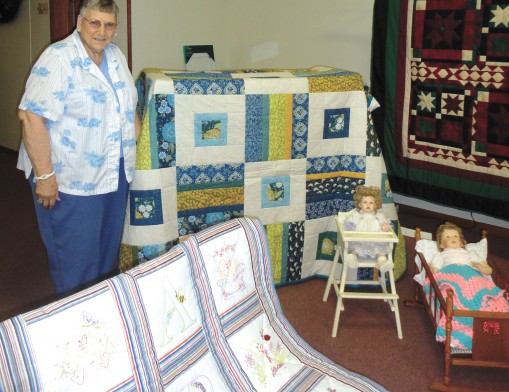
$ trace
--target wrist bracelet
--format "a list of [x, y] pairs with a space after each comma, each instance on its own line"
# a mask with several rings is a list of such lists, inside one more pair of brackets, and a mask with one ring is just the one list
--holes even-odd
[[40, 176], [34, 176], [34, 179], [37, 180], [45, 180], [51, 177], [51, 176], [55, 175], [55, 171], [52, 171], [52, 172], [48, 174], [44, 174]]

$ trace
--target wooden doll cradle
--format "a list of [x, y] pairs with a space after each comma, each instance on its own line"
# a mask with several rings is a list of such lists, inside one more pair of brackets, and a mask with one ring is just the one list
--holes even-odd
[[[448, 289], [446, 299], [442, 294], [428, 264], [424, 254], [416, 250], [416, 261], [420, 260], [421, 268], [415, 263], [415, 275], [424, 270], [425, 277], [430, 279], [429, 293], [425, 292], [423, 286], [414, 280], [415, 294], [414, 300], [405, 300], [404, 304], [408, 306], [415, 306], [424, 307], [436, 333], [439, 318], [445, 314], [446, 320], [446, 338], [444, 343], [438, 342], [443, 349], [444, 369], [443, 377], [432, 380], [429, 386], [431, 390], [444, 391], [478, 391], [482, 390], [454, 384], [452, 380], [452, 366], [490, 367], [503, 368], [509, 368], [509, 313], [488, 312], [484, 311], [454, 310], [453, 290]], [[473, 327], [472, 350], [462, 350], [451, 347], [451, 337], [453, 320], [458, 317], [473, 317]], [[421, 229], [415, 228], [415, 243], [421, 239]], [[483, 229], [481, 238], [487, 238], [487, 232]]]

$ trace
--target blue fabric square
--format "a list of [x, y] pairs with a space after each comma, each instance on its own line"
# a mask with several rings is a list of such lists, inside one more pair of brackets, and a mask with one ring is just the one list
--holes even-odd
[[130, 190], [130, 224], [136, 226], [158, 225], [163, 223], [163, 213], [161, 197], [161, 190]]
[[195, 140], [195, 144], [197, 147], [216, 146], [223, 146], [227, 145], [228, 117], [226, 113], [202, 113], [200, 114], [195, 114], [194, 120]]
[[290, 205], [290, 177], [286, 176], [279, 176], [277, 177], [268, 177], [262, 178], [261, 191], [261, 204], [262, 208], [268, 208], [286, 206]]
[[340, 109], [324, 109], [324, 128], [323, 137], [324, 139], [341, 138], [345, 138], [349, 137], [350, 109], [348, 108], [344, 108]]

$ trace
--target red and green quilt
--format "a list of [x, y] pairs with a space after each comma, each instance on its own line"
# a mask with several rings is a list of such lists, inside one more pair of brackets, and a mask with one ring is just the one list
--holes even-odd
[[509, 86], [509, 1], [493, 0], [377, 0], [375, 4], [372, 85], [373, 94], [385, 109], [374, 119], [384, 152], [389, 179], [394, 192], [466, 210], [470, 210], [505, 219], [509, 218]]

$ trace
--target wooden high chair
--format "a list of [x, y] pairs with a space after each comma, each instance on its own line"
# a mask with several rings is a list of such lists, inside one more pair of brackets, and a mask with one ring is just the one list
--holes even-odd
[[[396, 292], [393, 268], [385, 273], [379, 273], [378, 281], [371, 281], [354, 279], [348, 280], [347, 277], [349, 269], [348, 265], [345, 261], [348, 253], [348, 246], [350, 242], [387, 242], [391, 244], [391, 249], [387, 256], [388, 260], [393, 262], [392, 251], [394, 244], [400, 242], [397, 236], [392, 230], [389, 232], [369, 232], [347, 231], [343, 230], [343, 224], [345, 220], [350, 212], [339, 212], [335, 219], [337, 226], [337, 246], [334, 259], [332, 263], [323, 299], [326, 303], [332, 285], [337, 296], [337, 301], [332, 332], [332, 337], [336, 337], [339, 322], [340, 312], [344, 310], [343, 299], [347, 298], [358, 299], [381, 299], [389, 303], [390, 308], [395, 314], [398, 338], [402, 340], [402, 333], [398, 305], [397, 301], [399, 297]], [[345, 291], [346, 285], [367, 286], [380, 286], [383, 292], [349, 292]], [[378, 264], [376, 259], [367, 259], [359, 258], [357, 267], [378, 268]], [[335, 270], [340, 256], [343, 264], [341, 274], [339, 280], [335, 276]], [[390, 291], [387, 290], [387, 283], [386, 276], [387, 272], [389, 276]]]

